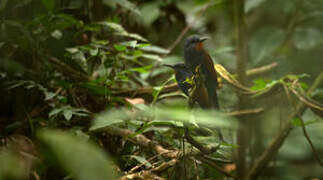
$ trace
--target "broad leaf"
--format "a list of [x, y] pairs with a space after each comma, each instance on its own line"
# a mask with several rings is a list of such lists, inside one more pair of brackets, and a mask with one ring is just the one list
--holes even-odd
[[75, 136], [68, 133], [56, 130], [42, 130], [38, 132], [38, 137], [43, 144], [45, 144], [48, 149], [53, 155], [57, 160], [60, 165], [64, 169], [69, 173], [72, 174], [73, 179], [79, 180], [100, 179], [116, 179], [116, 174], [112, 168], [112, 162], [107, 156], [100, 148], [89, 142], [85, 141], [81, 138]]

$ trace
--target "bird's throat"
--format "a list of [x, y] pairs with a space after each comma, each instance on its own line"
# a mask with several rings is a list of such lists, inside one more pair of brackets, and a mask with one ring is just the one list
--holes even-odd
[[198, 50], [202, 50], [203, 48], [203, 44], [204, 43], [200, 42], [196, 44], [195, 48]]

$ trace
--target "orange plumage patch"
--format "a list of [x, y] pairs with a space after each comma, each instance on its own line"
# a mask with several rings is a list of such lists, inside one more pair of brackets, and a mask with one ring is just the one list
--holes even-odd
[[201, 42], [197, 43], [195, 48], [198, 50], [204, 49], [203, 48], [203, 44], [204, 43]]

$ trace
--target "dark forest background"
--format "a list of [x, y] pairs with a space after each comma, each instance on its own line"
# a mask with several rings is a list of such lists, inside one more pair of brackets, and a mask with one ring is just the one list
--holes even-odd
[[[0, 179], [66, 180], [71, 179], [87, 180], [92, 179], [289, 179], [323, 179], [323, 124], [323, 0], [317, 0], [104, 0], [0, 0]], [[183, 42], [190, 34], [199, 34], [210, 38], [204, 44], [215, 64], [223, 86], [218, 92], [221, 109], [217, 111], [203, 110], [196, 104], [193, 109], [188, 108], [188, 97], [178, 89], [173, 70], [162, 65], [167, 64], [183, 63]], [[216, 129], [221, 129], [225, 142], [219, 139]]]

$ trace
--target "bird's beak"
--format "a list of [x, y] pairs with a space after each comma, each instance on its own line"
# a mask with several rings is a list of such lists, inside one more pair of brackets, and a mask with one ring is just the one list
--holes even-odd
[[200, 42], [202, 42], [209, 39], [208, 37], [202, 37], [198, 40], [200, 40]]

